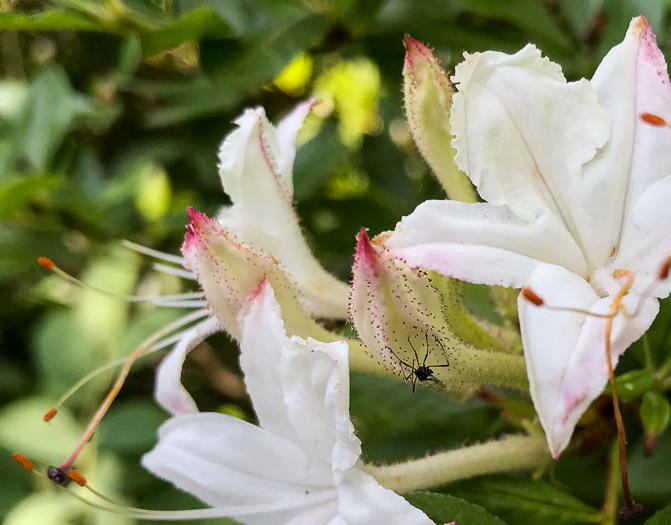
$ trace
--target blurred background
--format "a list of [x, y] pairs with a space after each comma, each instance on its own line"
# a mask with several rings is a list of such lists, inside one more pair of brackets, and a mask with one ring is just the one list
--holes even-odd
[[[130, 304], [70, 285], [36, 265], [37, 256], [46, 256], [92, 285], [117, 293], [174, 293], [196, 289], [193, 283], [155, 271], [151, 258], [130, 251], [119, 243], [123, 239], [179, 255], [188, 205], [212, 215], [226, 202], [216, 168], [218, 146], [245, 107], [263, 105], [274, 122], [307, 96], [321, 101], [301, 132], [294, 174], [295, 198], [307, 238], [323, 265], [343, 280], [349, 280], [355, 233], [364, 225], [373, 235], [390, 228], [424, 199], [444, 196], [413, 144], [402, 113], [401, 78], [405, 33], [433, 47], [448, 72], [460, 61], [462, 50], [515, 52], [531, 41], [562, 66], [568, 80], [591, 76], [604, 53], [623, 38], [631, 17], [644, 13], [656, 33], [661, 49], [669, 55], [669, 0], [451, 0], [424, 2], [413, 0], [0, 0], [0, 433], [0, 515], [8, 525], [133, 523], [128, 519], [85, 506], [20, 468], [10, 457], [19, 450], [41, 468], [63, 462], [112, 382], [112, 373], [103, 374], [80, 390], [47, 426], [41, 419], [57, 398], [86, 373], [130, 352], [144, 337], [184, 312]], [[480, 401], [445, 403], [445, 396], [394, 381], [353, 375], [352, 413], [368, 459], [397, 459], [482, 440], [510, 428], [494, 406]], [[600, 523], [605, 488], [615, 479], [608, 469], [613, 431], [609, 403], [596, 404], [605, 419], [603, 434], [581, 437], [575, 450], [539, 481], [524, 476], [487, 478], [445, 487], [445, 492], [480, 505], [512, 525]], [[156, 428], [168, 417], [151, 399], [158, 355], [137, 365], [118, 399], [77, 465], [97, 489], [127, 503], [150, 508], [191, 508], [199, 503], [149, 475], [139, 465], [139, 458], [154, 445]], [[647, 505], [646, 517], [671, 500], [671, 440], [663, 433], [652, 460], [645, 460], [639, 411], [646, 395], [667, 408], [666, 385], [650, 378], [668, 355], [668, 310], [665, 306], [650, 336], [629, 353], [619, 370], [633, 386], [627, 401], [633, 496]], [[202, 408], [253, 418], [237, 369], [237, 350], [223, 335], [201, 346], [187, 364], [184, 381]], [[471, 289], [474, 302], [487, 293]]]

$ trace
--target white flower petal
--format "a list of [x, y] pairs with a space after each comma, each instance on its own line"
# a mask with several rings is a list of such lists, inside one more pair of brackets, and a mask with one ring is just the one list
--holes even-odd
[[[663, 55], [657, 46], [655, 36], [644, 17], [638, 17], [632, 21], [628, 33], [639, 40], [638, 53], [634, 73], [636, 85], [635, 98], [635, 121], [634, 152], [630, 167], [631, 173], [627, 190], [627, 199], [626, 212], [628, 216], [639, 198], [650, 186], [668, 176], [671, 163], [671, 128], [654, 126], [640, 120], [641, 113], [650, 113], [664, 118], [667, 122], [671, 122], [671, 87], [666, 62]], [[630, 230], [626, 221], [619, 246], [624, 251], [630, 243], [636, 243], [636, 232]]]
[[[319, 457], [331, 465], [334, 455], [345, 456], [345, 469], [353, 466], [361, 453], [360, 441], [354, 435], [354, 429], [349, 417], [349, 380], [348, 357], [349, 349], [346, 341], [323, 343], [310, 339], [306, 342], [297, 337], [292, 337], [292, 347], [285, 346], [280, 370], [285, 402], [290, 419], [304, 448], [312, 451], [311, 456]], [[344, 439], [341, 430], [344, 425]]]
[[356, 468], [343, 473], [338, 488], [338, 492], [340, 504], [340, 514], [344, 519], [343, 523], [351, 525], [436, 525], [422, 511], [414, 507], [403, 498], [394, 492], [379, 485], [372, 476]]
[[621, 251], [616, 259], [610, 264], [609, 269], [622, 268], [630, 270], [635, 273], [635, 280], [634, 291], [647, 295], [663, 298], [667, 297], [671, 291], [671, 278], [661, 282], [658, 277], [659, 270], [671, 254], [671, 175], [653, 184], [644, 191], [635, 204], [632, 211], [633, 220], [628, 224], [628, 237], [630, 241]]
[[213, 317], [203, 321], [186, 331], [180, 340], [162, 362], [156, 374], [155, 397], [158, 403], [165, 409], [175, 415], [199, 412], [195, 402], [181, 384], [181, 374], [184, 361], [189, 352], [209, 336], [221, 330], [218, 320]]
[[632, 228], [631, 210], [641, 195], [652, 184], [669, 174], [667, 168], [671, 163], [671, 151], [668, 145], [671, 140], [671, 130], [666, 127], [656, 127], [640, 120], [641, 113], [651, 113], [671, 120], [671, 89], [665, 61], [656, 44], [654, 35], [643, 16], [633, 20], [622, 43], [612, 48], [601, 63], [591, 82], [598, 94], [599, 103], [606, 109], [612, 121], [611, 139], [585, 168], [583, 185], [584, 191], [575, 194], [575, 205], [573, 209], [587, 255], [593, 267], [599, 267], [605, 263], [614, 247], [626, 251], [630, 244], [637, 244], [639, 233]]
[[570, 211], [574, 192], [578, 191], [583, 167], [608, 140], [610, 127], [608, 115], [597, 103], [595, 92], [586, 80], [566, 84], [559, 66], [542, 57], [539, 50], [530, 44], [514, 55], [491, 52], [465, 54], [466, 60], [457, 66], [453, 80], [457, 85], [458, 93], [454, 95], [451, 121], [458, 166], [469, 175], [483, 198], [492, 205], [506, 205], [521, 219], [529, 222], [548, 210], [558, 215], [571, 233], [576, 231]]
[[245, 375], [245, 382], [260, 424], [265, 429], [296, 442], [299, 442], [295, 427], [288, 415], [283, 388], [281, 363], [285, 352], [300, 344], [288, 338], [285, 330], [280, 307], [276, 299], [272, 287], [264, 279], [245, 301], [238, 316], [241, 333], [240, 348], [241, 346], [240, 365]]
[[[354, 436], [354, 430], [349, 417], [349, 389], [348, 346], [345, 341], [326, 344], [310, 339], [307, 343], [298, 337], [288, 338], [284, 329], [280, 308], [270, 284], [264, 280], [244, 304], [239, 317], [242, 334], [240, 363], [245, 375], [245, 381], [261, 426], [266, 429], [300, 444], [313, 461], [321, 460], [325, 468], [330, 468], [335, 451], [348, 462], [343, 468], [349, 468], [355, 463], [361, 452], [359, 439]], [[346, 436], [341, 434], [344, 425]]]
[[[209, 505], [222, 508], [259, 504], [259, 515], [246, 515], [242, 521], [247, 524], [282, 523], [312, 507], [319, 508], [337, 497], [330, 472], [324, 472], [313, 468], [311, 460], [295, 443], [249, 423], [222, 414], [202, 413], [174, 417], [159, 429], [159, 443], [141, 460], [144, 466], [158, 476], [171, 482], [181, 489], [190, 492]], [[286, 503], [287, 510], [267, 512], [262, 507]]]
[[626, 194], [630, 172], [637, 118], [634, 113], [636, 85], [635, 72], [638, 47], [638, 40], [629, 32], [622, 43], [611, 49], [601, 62], [591, 82], [598, 95], [598, 101], [610, 116], [612, 123], [610, 140], [585, 167], [583, 175], [582, 191], [574, 194], [575, 204], [573, 208], [579, 233], [587, 256], [592, 266], [597, 267], [603, 264], [619, 242]]
[[312, 108], [316, 105], [316, 101], [312, 99], [299, 104], [286, 116], [278, 123], [276, 130], [278, 146], [278, 153], [277, 157], [279, 172], [283, 183], [288, 190], [289, 194], [293, 196], [293, 168], [296, 152], [296, 138], [298, 132]]
[[653, 230], [658, 226], [671, 220], [671, 175], [670, 175], [649, 186], [641, 195], [636, 202], [632, 211], [633, 225], [635, 228], [636, 237]]
[[235, 122], [240, 126], [221, 143], [219, 168], [223, 186], [232, 201], [232, 206], [222, 209], [218, 217], [223, 226], [241, 241], [251, 243], [256, 250], [261, 250], [276, 258], [280, 266], [293, 280], [304, 304], [315, 316], [345, 318], [347, 313], [348, 287], [326, 271], [313, 256], [301, 232], [299, 221], [292, 204], [291, 169], [295, 155], [295, 134], [311, 106], [309, 102], [298, 106], [277, 131], [267, 119], [263, 109], [248, 110]]
[[[219, 150], [219, 170], [224, 190], [231, 198], [232, 206], [224, 211], [220, 218], [226, 227], [231, 227], [227, 221], [235, 221], [255, 227], [273, 237], [281, 239], [285, 224], [278, 224], [277, 219], [288, 220], [290, 225], [298, 227], [298, 220], [292, 208], [292, 193], [282, 177], [277, 162], [277, 157], [280, 152], [275, 129], [267, 119], [263, 108], [247, 109], [244, 114], [235, 121], [239, 127], [227, 136]], [[251, 242], [255, 239], [243, 239]]]
[[[590, 403], [602, 392], [608, 380], [607, 365], [605, 358], [605, 333], [606, 319], [573, 312], [556, 311], [533, 305], [521, 296], [518, 303], [522, 336], [532, 399], [544, 429], [553, 456], [557, 458], [567, 445], [577, 422]], [[584, 279], [558, 266], [540, 265], [526, 285], [543, 299], [547, 305], [585, 309], [595, 313], [608, 314], [613, 298], [599, 298], [591, 287]], [[636, 318], [629, 320], [620, 314], [614, 318], [611, 336], [611, 359], [614, 367], [625, 349], [648, 329], [659, 309], [657, 300], [629, 294], [622, 301], [629, 312], [637, 312]]]
[[338, 513], [338, 503], [337, 499], [333, 499], [320, 506], [314, 506], [299, 515], [294, 517], [285, 524], [287, 525], [347, 525]]
[[402, 258], [412, 267], [418, 266], [470, 282], [519, 288], [524, 284], [538, 264], [546, 262], [565, 266], [575, 272], [586, 275], [587, 269], [581, 251], [561, 222], [552, 213], [545, 213], [531, 222], [526, 222], [520, 219], [504, 206], [493, 206], [486, 203], [462, 203], [454, 201], [428, 201], [419, 205], [411, 215], [404, 218], [383, 242], [397, 256]]

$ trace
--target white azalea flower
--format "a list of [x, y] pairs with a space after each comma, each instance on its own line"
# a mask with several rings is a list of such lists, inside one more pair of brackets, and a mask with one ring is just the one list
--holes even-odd
[[[472, 179], [485, 203], [426, 201], [401, 222], [385, 241], [395, 254], [412, 264], [471, 282], [531, 289], [551, 305], [579, 308], [606, 315], [618, 291], [633, 277], [633, 285], [622, 305], [635, 316], [630, 319], [620, 314], [614, 319], [611, 341], [611, 358], [613, 366], [625, 349], [648, 329], [658, 312], [658, 299], [668, 296], [670, 283], [657, 281], [656, 273], [671, 251], [671, 215], [668, 203], [671, 196], [671, 129], [644, 123], [639, 116], [647, 113], [671, 120], [671, 90], [665, 61], [647, 21], [642, 16], [633, 20], [623, 42], [609, 51], [592, 79], [567, 83], [558, 65], [549, 61], [531, 44], [512, 56], [492, 51], [465, 55], [452, 80], [457, 84], [451, 119], [458, 165]], [[605, 344], [605, 319], [535, 306], [520, 298], [519, 304], [522, 335], [532, 398], [555, 458], [565, 449], [579, 417], [603, 390], [608, 379]]]
[[[345, 318], [347, 314], [349, 287], [328, 273], [313, 256], [302, 235], [298, 218], [293, 208], [293, 167], [296, 151], [296, 135], [315, 102], [310, 101], [300, 104], [275, 127], [266, 119], [264, 108], [248, 109], [235, 121], [239, 127], [225, 138], [219, 152], [219, 170], [224, 190], [231, 197], [232, 205], [222, 208], [215, 223], [194, 210], [189, 210], [195, 237], [207, 237], [209, 249], [201, 242], [190, 242], [188, 234], [183, 248], [184, 258], [173, 258], [187, 269], [179, 275], [198, 280], [207, 296], [211, 317], [186, 332], [162, 364], [157, 376], [156, 397], [160, 404], [175, 415], [198, 411], [187, 390], [169, 388], [180, 377], [183, 364], [188, 352], [213, 333], [223, 330], [238, 338], [236, 315], [244, 299], [263, 276], [270, 277], [270, 273], [286, 275], [306, 311], [314, 317]], [[217, 245], [217, 257], [210, 253], [211, 245]], [[221, 286], [222, 272], [228, 286]]]
[[296, 135], [314, 103], [309, 101], [300, 104], [275, 127], [267, 119], [263, 108], [248, 109], [235, 121], [239, 128], [230, 133], [222, 143], [219, 154], [219, 169], [224, 191], [231, 197], [232, 205], [221, 210], [218, 218], [223, 227], [240, 241], [248, 243], [256, 250], [271, 255], [292, 280], [305, 307], [315, 317], [337, 318], [344, 319], [347, 315], [349, 287], [328, 273], [313, 256], [302, 234], [297, 216], [293, 208], [293, 167], [296, 151]]
[[[327, 344], [310, 339], [287, 337], [278, 302], [268, 282], [264, 280], [249, 297], [240, 312], [241, 344], [241, 369], [261, 426], [256, 426], [233, 417], [215, 413], [199, 413], [175, 416], [161, 427], [157, 446], [143, 458], [143, 463], [150, 471], [198, 497], [214, 508], [203, 511], [203, 516], [230, 516], [246, 524], [417, 525], [432, 524], [431, 520], [397, 494], [379, 485], [374, 478], [360, 469], [361, 446], [349, 417], [349, 389], [348, 344], [342, 341]], [[172, 387], [178, 391], [182, 387], [176, 380]]]

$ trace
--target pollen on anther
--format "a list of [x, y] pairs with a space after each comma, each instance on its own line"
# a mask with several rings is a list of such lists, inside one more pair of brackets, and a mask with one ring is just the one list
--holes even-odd
[[671, 256], [669, 257], [667, 257], [667, 258], [661, 266], [659, 270], [658, 275], [659, 280], [665, 280], [668, 278], [670, 270], [671, 270]]
[[67, 473], [68, 477], [78, 484], [80, 486], [85, 486], [87, 482], [85, 478], [78, 470], [74, 469], [70, 469]]
[[52, 408], [43, 416], [43, 420], [46, 422], [48, 422], [57, 414], [57, 410], [56, 408]]
[[23, 466], [26, 470], [31, 471], [34, 469], [34, 464], [27, 458], [21, 454], [19, 453], [13, 453], [12, 458]]
[[544, 300], [529, 288], [522, 288], [521, 292], [523, 297], [530, 302], [536, 306], [541, 306], [544, 304]]
[[55, 263], [50, 259], [46, 257], [39, 257], [38, 260], [38, 264], [48, 270], [52, 270], [55, 266]]
[[649, 124], [656, 126], [666, 126], [667, 124], [666, 120], [660, 116], [649, 113], [643, 113], [639, 116], [641, 120]]

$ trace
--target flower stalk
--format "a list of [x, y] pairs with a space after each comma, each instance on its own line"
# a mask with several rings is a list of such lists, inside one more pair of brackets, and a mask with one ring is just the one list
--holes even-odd
[[366, 465], [365, 470], [375, 478], [382, 486], [401, 494], [432, 488], [456, 481], [472, 478], [476, 476], [516, 470], [533, 470], [545, 467], [551, 460], [544, 437], [540, 435], [511, 435], [498, 440], [439, 453], [419, 459], [383, 466]]

